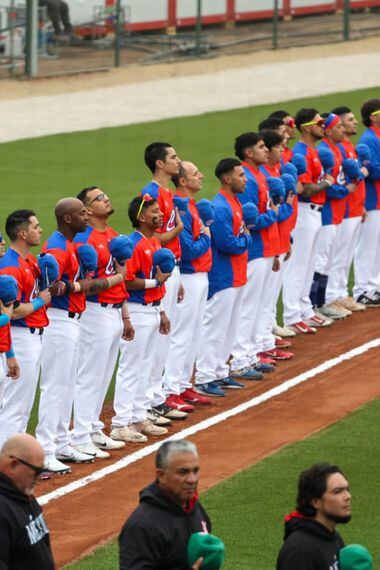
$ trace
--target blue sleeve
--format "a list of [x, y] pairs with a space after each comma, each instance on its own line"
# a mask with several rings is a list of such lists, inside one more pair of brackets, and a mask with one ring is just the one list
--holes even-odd
[[[238, 198], [242, 205], [248, 202], [252, 202], [259, 208], [258, 185], [255, 179], [249, 178], [247, 182], [245, 190], [243, 194], [238, 194]], [[251, 234], [273, 225], [273, 223], [277, 222], [277, 217], [276, 213], [272, 210], [268, 210], [267, 212], [259, 215], [258, 223], [252, 231], [251, 229]]]
[[369, 148], [371, 156], [371, 160], [370, 164], [366, 166], [368, 170], [369, 174], [367, 179], [376, 180], [380, 180], [380, 154], [379, 154], [374, 141], [369, 139], [365, 139], [367, 140], [361, 142], [365, 142]]
[[10, 349], [10, 350], [6, 352], [6, 357], [9, 358], [13, 358], [15, 357], [15, 353], [12, 345]]
[[2, 327], [6, 325], [10, 322], [10, 319], [8, 315], [4, 314], [3, 314], [1, 315], [0, 316], [0, 327]]
[[276, 222], [277, 222], [277, 217], [276, 213], [272, 210], [268, 209], [267, 212], [259, 215], [258, 223], [252, 231], [252, 233], [271, 226], [272, 225]]
[[179, 235], [181, 246], [181, 257], [183, 261], [191, 261], [198, 258], [208, 251], [211, 245], [211, 240], [209, 236], [205, 234], [201, 234], [197, 240], [194, 240], [192, 228], [192, 217], [189, 211], [183, 216], [181, 216], [184, 227], [183, 231]]
[[338, 199], [342, 199], [348, 195], [348, 190], [345, 186], [337, 184], [332, 184], [334, 185], [329, 186], [326, 191], [326, 194], [328, 198]]
[[230, 209], [220, 207], [215, 209], [215, 222], [210, 226], [213, 241], [216, 247], [223, 252], [230, 255], [236, 255], [244, 253], [247, 249], [251, 242], [250, 236], [244, 233], [236, 237], [233, 232], [232, 225], [232, 215]]
[[293, 212], [293, 206], [290, 204], [284, 203], [280, 205], [277, 218], [278, 222], [282, 222], [290, 218]]

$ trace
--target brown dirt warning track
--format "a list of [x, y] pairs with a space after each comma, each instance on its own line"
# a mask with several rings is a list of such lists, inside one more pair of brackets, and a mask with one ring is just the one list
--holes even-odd
[[[201, 455], [202, 474], [200, 489], [205, 490], [290, 443], [304, 438], [335, 422], [363, 404], [380, 396], [380, 346], [337, 365], [271, 399], [191, 436], [191, 440], [197, 444]], [[138, 491], [152, 480], [154, 471], [154, 453], [122, 469], [50, 502], [43, 508], [50, 529], [56, 562], [59, 567], [80, 557], [117, 534], [127, 516], [138, 504]], [[217, 399], [213, 405], [198, 409], [184, 422], [173, 422], [169, 435], [251, 399], [318, 365], [380, 336], [379, 318], [380, 310], [368, 309], [311, 336], [295, 338], [293, 344], [295, 358], [278, 365], [275, 373], [266, 375], [265, 380], [260, 382], [246, 382], [246, 390], [230, 391], [226, 398]], [[91, 465], [74, 466], [72, 474], [38, 483], [36, 495], [41, 496], [111, 464], [142, 447], [127, 444], [124, 449], [113, 453], [111, 459], [98, 461]], [[103, 412], [107, 424], [112, 414], [112, 409], [108, 406]], [[158, 440], [152, 438], [146, 445]]]

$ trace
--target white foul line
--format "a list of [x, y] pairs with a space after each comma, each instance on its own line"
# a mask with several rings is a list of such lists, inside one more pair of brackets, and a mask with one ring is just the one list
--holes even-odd
[[141, 449], [123, 458], [111, 465], [94, 472], [89, 475], [57, 489], [37, 499], [40, 505], [45, 505], [51, 501], [59, 498], [102, 478], [126, 467], [157, 451], [160, 445], [165, 441], [175, 440], [187, 438], [198, 432], [224, 421], [281, 394], [321, 373], [326, 371], [344, 362], [362, 354], [373, 348], [380, 347], [380, 338], [377, 338], [325, 362], [311, 369], [292, 378], [254, 398], [235, 407], [220, 413], [197, 424], [191, 426], [176, 433], [171, 436]]

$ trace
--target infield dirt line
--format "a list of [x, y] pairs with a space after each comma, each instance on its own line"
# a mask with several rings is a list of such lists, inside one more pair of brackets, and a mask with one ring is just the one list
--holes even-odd
[[153, 444], [147, 446], [135, 452], [104, 468], [94, 472], [89, 475], [57, 489], [38, 498], [39, 504], [44, 505], [50, 502], [64, 496], [116, 472], [156, 452], [159, 446], [165, 441], [184, 439], [218, 424], [249, 409], [259, 405], [288, 391], [294, 387], [313, 378], [318, 375], [344, 362], [363, 354], [372, 349], [380, 346], [380, 338], [376, 338], [344, 353], [334, 358], [328, 360], [304, 372], [245, 402], [191, 426]]

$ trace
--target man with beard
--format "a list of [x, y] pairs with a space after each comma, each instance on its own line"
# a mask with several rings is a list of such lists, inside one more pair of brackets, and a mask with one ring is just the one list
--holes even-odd
[[338, 466], [325, 463], [320, 463], [312, 466], [301, 473], [298, 485], [298, 493], [296, 510], [285, 517], [285, 532], [284, 543], [280, 551], [277, 561], [277, 570], [337, 570], [339, 566], [338, 558], [340, 549], [344, 546], [344, 542], [335, 529], [337, 524], [347, 524], [351, 519], [351, 496], [347, 479]]

